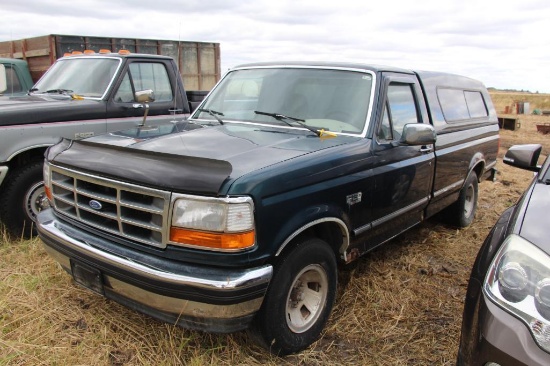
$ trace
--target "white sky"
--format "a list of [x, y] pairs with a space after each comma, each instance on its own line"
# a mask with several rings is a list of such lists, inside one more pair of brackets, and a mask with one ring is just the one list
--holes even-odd
[[347, 61], [380, 64], [415, 69], [442, 71], [465, 75], [480, 80], [490, 87], [550, 93], [550, 2], [546, 0], [381, 0], [377, 1], [353, 0], [168, 0], [155, 2], [150, 0], [26, 0], [12, 1], [2, 0], [0, 7], [0, 41], [55, 34], [219, 42], [221, 47], [222, 72], [241, 63], [260, 61], [303, 60]]

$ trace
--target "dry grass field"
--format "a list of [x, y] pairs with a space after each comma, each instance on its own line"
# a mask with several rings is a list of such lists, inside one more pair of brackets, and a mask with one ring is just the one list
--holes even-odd
[[[278, 359], [252, 343], [245, 332], [227, 335], [218, 335], [185, 330], [158, 322], [80, 288], [44, 252], [39, 239], [27, 241], [8, 241], [4, 235], [0, 242], [0, 365], [297, 365], [433, 365], [454, 365], [458, 345], [463, 302], [470, 270], [480, 245], [501, 212], [516, 201], [531, 179], [532, 174], [502, 164], [501, 158], [506, 148], [513, 144], [538, 142], [544, 144], [543, 154], [550, 153], [550, 136], [536, 133], [536, 123], [550, 122], [550, 117], [521, 115], [521, 129], [514, 131], [502, 130], [497, 182], [480, 183], [479, 204], [475, 222], [469, 228], [458, 230], [431, 219], [359, 260], [355, 267], [340, 270], [340, 290], [333, 313], [321, 338], [308, 351]], [[512, 102], [526, 96], [494, 94], [493, 98], [499, 112]], [[542, 101], [539, 106], [531, 102], [531, 108], [550, 109]]]

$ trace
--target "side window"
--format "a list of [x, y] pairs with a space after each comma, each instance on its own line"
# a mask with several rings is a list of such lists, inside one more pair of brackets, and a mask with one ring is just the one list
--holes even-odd
[[488, 116], [488, 111], [482, 95], [479, 91], [469, 91], [460, 89], [438, 88], [437, 92], [440, 104], [446, 121], [451, 122], [458, 121], [462, 121], [470, 119], [479, 118]]
[[[382, 139], [382, 133], [385, 140], [394, 139], [399, 139], [402, 133], [404, 125], [406, 124], [419, 122], [419, 115], [416, 104], [412, 84], [394, 83], [390, 83], [387, 94], [387, 103], [385, 109], [380, 132], [379, 133], [379, 138]], [[391, 133], [389, 134], [384, 131], [386, 128]]]
[[22, 87], [20, 83], [20, 81], [14, 69], [13, 68], [9, 66], [5, 68], [6, 72], [7, 90], [7, 91], [12, 92], [23, 92]]
[[381, 126], [378, 135], [379, 140], [385, 140], [389, 141], [393, 139], [392, 128], [390, 123], [388, 107], [387, 102], [384, 107], [384, 109]]
[[480, 92], [470, 91], [465, 91], [465, 97], [469, 112], [470, 117], [473, 118], [485, 117], [489, 115], [488, 114], [486, 106], [484, 102], [482, 94]]
[[130, 78], [128, 73], [126, 73], [122, 82], [118, 90], [115, 95], [114, 100], [116, 102], [121, 102], [126, 103], [133, 102], [134, 100], [134, 93], [131, 85]]
[[137, 62], [130, 64], [129, 68], [134, 85], [136, 91], [151, 89], [155, 92], [155, 101], [171, 101], [173, 93], [167, 71], [163, 63], [143, 63]]
[[155, 95], [155, 101], [170, 101], [174, 98], [168, 74], [163, 63], [139, 62], [133, 62], [129, 67], [120, 86], [115, 95], [114, 102], [134, 102], [134, 92], [149, 89], [153, 90]]

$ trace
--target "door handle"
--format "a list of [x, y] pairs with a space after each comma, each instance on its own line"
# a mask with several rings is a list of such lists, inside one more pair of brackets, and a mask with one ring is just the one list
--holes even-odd
[[428, 153], [432, 151], [433, 151], [433, 145], [425, 145], [421, 147], [419, 151], [422, 153]]

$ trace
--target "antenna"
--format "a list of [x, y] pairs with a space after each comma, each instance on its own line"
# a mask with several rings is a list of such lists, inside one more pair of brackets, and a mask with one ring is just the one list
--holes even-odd
[[[180, 71], [180, 62], [183, 55], [181, 51], [181, 27], [182, 23], [180, 19], [179, 27], [178, 42], [177, 46], [176, 59], [176, 69], [175, 71], [179, 77], [176, 78], [176, 86], [174, 90], [174, 105], [171, 112], [174, 117], [173, 122], [177, 122], [175, 118], [178, 111], [177, 106], [177, 97], [180, 93], [180, 89], [183, 85], [183, 80]], [[184, 100], [183, 92], [185, 91], [183, 88], [182, 93], [182, 104]], [[180, 79], [181, 81], [181, 87], [180, 84]]]

